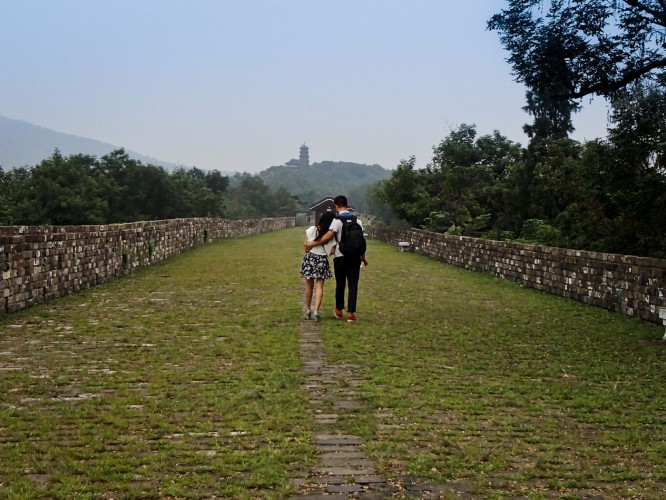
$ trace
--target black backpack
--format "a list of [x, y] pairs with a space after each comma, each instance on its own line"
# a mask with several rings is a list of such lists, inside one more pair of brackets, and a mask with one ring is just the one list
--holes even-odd
[[339, 242], [338, 243], [340, 252], [346, 257], [354, 257], [359, 258], [365, 254], [366, 250], [366, 242], [361, 225], [358, 222], [356, 215], [346, 216], [342, 216], [336, 215], [336, 218], [340, 219], [342, 223], [342, 228]]

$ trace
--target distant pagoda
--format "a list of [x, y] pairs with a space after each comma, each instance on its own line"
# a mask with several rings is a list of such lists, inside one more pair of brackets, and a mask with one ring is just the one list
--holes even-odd
[[304, 167], [308, 167], [310, 166], [309, 157], [309, 149], [304, 143], [300, 148], [300, 152], [299, 161], [300, 165]]
[[304, 143], [300, 148], [299, 159], [292, 159], [285, 163], [285, 165], [293, 167], [310, 167], [309, 156], [309, 149]]

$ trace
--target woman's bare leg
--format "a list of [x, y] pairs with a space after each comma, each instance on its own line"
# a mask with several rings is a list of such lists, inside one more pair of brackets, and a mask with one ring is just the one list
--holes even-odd
[[320, 311], [324, 290], [324, 279], [315, 279], [315, 305], [314, 312], [317, 313]]
[[311, 309], [311, 305], [313, 293], [313, 289], [315, 281], [313, 278], [306, 278], [305, 301], [305, 305], [306, 311], [310, 311]]

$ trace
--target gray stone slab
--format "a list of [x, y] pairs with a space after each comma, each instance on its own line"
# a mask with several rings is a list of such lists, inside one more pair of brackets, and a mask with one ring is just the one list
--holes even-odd
[[318, 444], [314, 446], [316, 446], [319, 452], [323, 454], [325, 453], [348, 452], [362, 452], [361, 445], [352, 444], [350, 445], [345, 445], [335, 444], [331, 445], [323, 444]]
[[313, 444], [320, 446], [342, 446], [346, 445], [351, 446], [359, 446], [363, 445], [363, 441], [359, 440], [343, 439], [329, 438], [331, 439], [314, 439]]
[[402, 490], [395, 485], [385, 483], [371, 483], [363, 485], [367, 491], [388, 493], [394, 493]]
[[338, 401], [333, 401], [331, 405], [335, 408], [354, 409], [363, 408], [364, 406], [363, 404], [358, 401], [352, 400], [342, 400]]
[[320, 485], [346, 484], [353, 482], [353, 479], [348, 476], [319, 476], [312, 479], [313, 482]]
[[347, 388], [333, 388], [329, 390], [331, 391], [330, 392], [334, 394], [339, 394], [346, 395], [350, 397], [356, 396], [357, 392], [351, 389]]
[[344, 484], [342, 485], [332, 485], [328, 486], [327, 491], [333, 493], [351, 493], [360, 492], [365, 489], [360, 485], [354, 484]]
[[330, 452], [326, 452], [321, 454], [320, 458], [321, 460], [330, 459], [363, 459], [367, 458], [365, 454], [361, 451], [334, 451]]
[[[395, 498], [388, 490], [384, 492], [366, 491], [359, 493], [353, 495], [353, 498], [357, 498], [365, 500], [384, 500], [388, 498]], [[403, 497], [396, 497], [399, 498]], [[391, 491], [394, 492], [396, 491]]]
[[374, 465], [372, 461], [365, 458], [330, 458], [322, 457], [320, 460], [321, 465], [327, 467], [345, 467], [343, 466], [352, 467], [364, 467], [369, 468]]
[[[354, 467], [350, 466], [344, 467], [338, 467], [333, 466], [329, 467], [324, 467], [316, 468], [315, 472], [319, 474], [325, 474], [337, 476], [356, 476], [369, 477], [375, 472], [373, 468], [363, 467]], [[365, 481], [368, 482], [378, 482], [376, 481]]]
[[355, 441], [353, 442], [359, 441], [358, 442], [362, 443], [362, 441], [358, 436], [350, 434], [338, 433], [317, 432], [313, 435], [314, 439], [325, 440], [333, 439], [340, 440], [346, 440], [350, 442]]
[[355, 476], [355, 481], [360, 484], [381, 483], [385, 483], [385, 479], [382, 476], [374, 474], [372, 475]]
[[317, 423], [324, 425], [332, 425], [338, 423], [339, 419], [337, 417], [335, 418], [324, 418], [316, 419]]

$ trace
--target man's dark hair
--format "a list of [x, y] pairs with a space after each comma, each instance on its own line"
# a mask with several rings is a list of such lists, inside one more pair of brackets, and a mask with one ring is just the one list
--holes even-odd
[[339, 207], [348, 207], [348, 201], [345, 195], [339, 195], [334, 198], [334, 204]]

